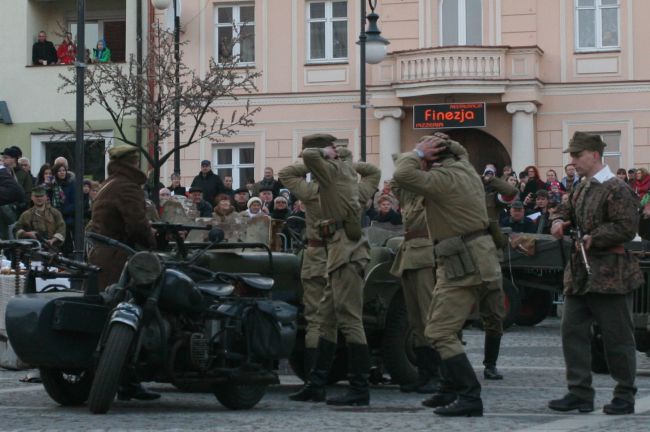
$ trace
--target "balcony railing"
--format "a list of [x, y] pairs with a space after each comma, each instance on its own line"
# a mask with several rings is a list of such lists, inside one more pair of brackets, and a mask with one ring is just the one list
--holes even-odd
[[479, 80], [499, 80], [515, 78], [536, 78], [538, 74], [538, 64], [542, 51], [536, 47], [511, 48], [507, 47], [445, 47], [395, 52], [390, 56], [388, 61], [394, 61], [395, 74], [394, 79], [398, 83], [437, 80], [472, 79]]

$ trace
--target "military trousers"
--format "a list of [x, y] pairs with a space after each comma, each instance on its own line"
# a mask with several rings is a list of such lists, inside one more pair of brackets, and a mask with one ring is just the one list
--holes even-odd
[[505, 317], [505, 295], [502, 286], [502, 279], [487, 283], [487, 289], [482, 291], [482, 296], [478, 298], [479, 311], [483, 326], [486, 335], [498, 337], [503, 335], [503, 321]]
[[435, 285], [433, 267], [424, 267], [426, 268], [403, 270], [401, 277], [403, 291], [409, 324], [413, 330], [414, 336], [414, 347], [420, 347], [429, 346], [429, 344], [424, 336], [424, 332], [430, 307], [432, 300], [434, 285]]
[[345, 338], [347, 344], [367, 344], [362, 320], [363, 298], [363, 266], [358, 262], [353, 261], [340, 266], [328, 274], [328, 282], [318, 308], [318, 318], [320, 325], [320, 336], [333, 343], [337, 343], [337, 330], [341, 331]]
[[317, 348], [320, 334], [320, 319], [318, 313], [319, 304], [324, 294], [327, 283], [327, 278], [319, 276], [308, 278], [302, 278], [303, 296], [303, 313], [306, 321], [305, 342], [305, 348]]
[[425, 330], [425, 337], [439, 353], [442, 360], [464, 353], [464, 348], [458, 337], [458, 332], [462, 329], [465, 322], [469, 316], [475, 303], [479, 298], [479, 307], [487, 308], [486, 304], [496, 304], [495, 298], [499, 295], [499, 291], [491, 288], [487, 282], [478, 285], [460, 286], [453, 286], [437, 284], [433, 292], [433, 296]]
[[636, 392], [635, 382], [636, 368], [636, 347], [634, 337], [634, 325], [632, 315], [632, 295], [588, 293], [583, 295], [566, 295], [561, 330], [563, 351], [565, 360], [567, 381], [569, 392], [582, 399], [593, 401], [595, 392], [592, 386], [591, 361], [591, 325], [595, 322], [600, 327], [604, 344], [605, 356], [612, 377], [617, 383], [614, 389], [614, 396], [633, 403]]

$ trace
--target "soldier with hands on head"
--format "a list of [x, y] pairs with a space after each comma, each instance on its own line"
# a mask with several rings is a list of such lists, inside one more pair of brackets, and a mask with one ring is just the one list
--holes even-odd
[[[481, 305], [480, 314], [485, 332], [484, 347], [484, 378], [491, 380], [501, 380], [504, 376], [496, 369], [496, 363], [498, 359], [503, 331], [503, 320], [505, 316], [505, 309], [504, 305], [505, 295], [503, 289], [502, 279], [490, 283], [494, 284], [491, 291], [495, 291], [498, 293], [489, 297], [490, 302]], [[501, 178], [497, 177], [493, 167], [489, 166], [484, 171], [482, 179], [483, 180], [490, 231], [501, 256], [501, 250], [507, 246], [507, 239], [500, 229], [498, 221], [499, 213], [505, 208], [507, 203], [511, 203], [519, 193], [516, 187]]]
[[[316, 181], [306, 182], [306, 176], [309, 169], [302, 163], [297, 163], [286, 167], [279, 171], [278, 178], [305, 206], [305, 217], [307, 245], [304, 251], [301, 272], [301, 279], [303, 290], [303, 313], [307, 324], [305, 332], [304, 372], [307, 376], [314, 366], [319, 340], [318, 306], [323, 295], [327, 281], [327, 254], [324, 241], [319, 233], [319, 223], [322, 218], [320, 205], [318, 185]], [[303, 149], [310, 145], [310, 140], [303, 140]]]
[[409, 323], [414, 333], [414, 348], [418, 377], [415, 382], [399, 386], [401, 392], [435, 393], [438, 389], [440, 357], [427, 341], [424, 335], [428, 312], [430, 307], [435, 283], [434, 272], [434, 260], [433, 243], [429, 235], [424, 204], [424, 197], [401, 187], [394, 179], [390, 188], [397, 198], [402, 210], [402, 218], [405, 230], [404, 239], [395, 257], [390, 273], [401, 278], [402, 285]]
[[631, 189], [613, 174], [602, 161], [605, 145], [600, 136], [576, 132], [564, 153], [569, 153], [577, 172], [584, 180], [575, 186], [567, 202], [559, 207], [553, 219], [550, 233], [560, 240], [572, 228], [577, 241], [564, 274], [564, 290], [565, 300], [561, 331], [569, 393], [562, 398], [550, 401], [548, 405], [552, 410], [589, 412], [594, 410], [594, 391], [591, 372], [591, 326], [595, 321], [601, 329], [606, 358], [612, 378], [617, 382], [612, 401], [603, 407], [605, 414], [630, 414], [634, 412], [635, 399], [636, 351], [631, 308], [634, 290], [640, 287], [644, 281], [637, 259], [624, 249], [624, 244], [635, 237], [639, 221], [638, 200]]
[[347, 394], [337, 398], [328, 399], [327, 403], [333, 405], [369, 405], [369, 383], [370, 355], [362, 322], [364, 266], [369, 262], [369, 246], [361, 231], [358, 176], [351, 160], [341, 160], [335, 147], [335, 137], [321, 134], [304, 137], [303, 159], [306, 167], [318, 183], [322, 218], [319, 224], [319, 233], [326, 243], [328, 283], [319, 307], [320, 331], [316, 361], [305, 386], [298, 392], [291, 396], [291, 400], [308, 401], [321, 401], [325, 399], [325, 388], [328, 372], [336, 351], [337, 332], [341, 331], [346, 339], [348, 359], [348, 379], [350, 384]]
[[486, 209], [484, 188], [481, 179], [469, 161], [467, 152], [462, 145], [450, 140], [445, 134], [437, 133], [420, 139], [412, 152], [404, 153], [397, 161], [394, 179], [402, 188], [423, 196], [429, 233], [434, 243], [436, 267], [436, 282], [425, 334], [441, 357], [443, 377], [439, 391], [423, 403], [427, 406], [435, 407], [434, 414], [446, 416], [481, 416], [483, 412], [480, 384], [457, 336], [478, 297], [480, 310], [485, 309], [499, 297], [498, 285], [494, 283], [502, 278], [494, 241], [488, 231], [489, 222]]
[[32, 189], [32, 197], [33, 207], [25, 211], [20, 217], [14, 228], [16, 238], [28, 238], [38, 240], [51, 247], [62, 245], [65, 240], [66, 230], [65, 222], [61, 213], [49, 204], [45, 188], [41, 185]]

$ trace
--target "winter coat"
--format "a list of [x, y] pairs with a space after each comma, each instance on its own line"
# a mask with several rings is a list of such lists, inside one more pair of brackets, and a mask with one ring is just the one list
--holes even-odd
[[221, 193], [224, 187], [223, 183], [219, 176], [212, 171], [211, 171], [206, 175], [200, 173], [194, 178], [191, 184], [191, 187], [197, 187], [201, 189], [203, 193], [203, 199], [210, 203], [214, 202], [214, 197]]

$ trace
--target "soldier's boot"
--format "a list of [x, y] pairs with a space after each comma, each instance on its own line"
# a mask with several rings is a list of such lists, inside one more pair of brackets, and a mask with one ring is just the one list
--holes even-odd
[[348, 355], [348, 374], [349, 386], [346, 395], [326, 400], [328, 405], [343, 406], [364, 406], [369, 405], [370, 397], [369, 390], [370, 356], [368, 346], [364, 344], [357, 344], [347, 343]]
[[436, 393], [439, 387], [439, 365], [440, 363], [439, 356], [433, 348], [427, 346], [423, 347], [416, 347], [414, 350], [416, 357], [416, 363], [418, 370], [418, 376], [415, 382], [406, 384], [400, 386], [400, 391], [405, 393], [414, 392], [423, 394]]
[[443, 361], [450, 377], [456, 385], [457, 393], [457, 399], [447, 405], [434, 409], [434, 413], [441, 416], [468, 416], [483, 416], [483, 406], [480, 394], [481, 390], [481, 386], [465, 353], [461, 353]]
[[320, 337], [316, 351], [316, 358], [313, 367], [308, 375], [308, 379], [304, 386], [298, 391], [290, 395], [288, 398], [294, 401], [302, 401], [321, 402], [325, 401], [326, 393], [326, 388], [328, 373], [336, 352], [336, 344]]
[[309, 375], [313, 368], [314, 368], [317, 356], [317, 348], [305, 348], [304, 353], [304, 373], [307, 381]]
[[439, 355], [436, 350], [437, 357], [440, 362], [439, 365], [439, 387], [437, 392], [427, 399], [421, 402], [422, 405], [431, 408], [435, 408], [447, 405], [456, 400], [457, 396], [455, 384], [450, 378], [444, 362], [441, 361]]
[[485, 335], [484, 354], [484, 378], [490, 380], [503, 380], [503, 375], [499, 373], [496, 367], [496, 363], [499, 355], [500, 348], [501, 336], [491, 336], [487, 334]]

